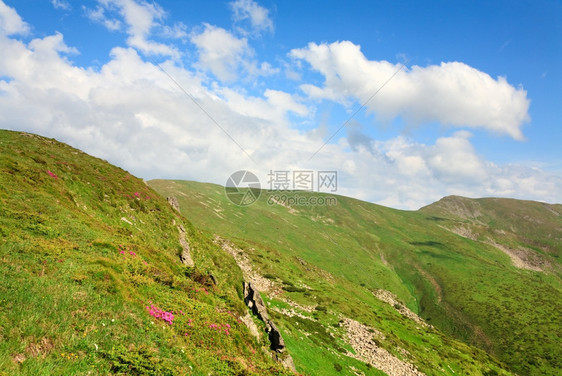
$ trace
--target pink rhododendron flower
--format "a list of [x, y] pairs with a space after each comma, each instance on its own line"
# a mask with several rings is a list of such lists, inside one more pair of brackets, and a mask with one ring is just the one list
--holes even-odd
[[151, 303], [150, 307], [146, 307], [149, 312], [150, 315], [156, 318], [162, 319], [171, 325], [173, 322], [174, 317], [173, 313], [161, 310], [161, 309], [156, 306], [152, 304]]

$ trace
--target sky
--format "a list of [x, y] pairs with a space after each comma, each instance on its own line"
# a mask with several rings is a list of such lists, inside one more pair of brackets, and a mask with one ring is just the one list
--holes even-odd
[[225, 185], [230, 174], [241, 169], [254, 172], [266, 189], [284, 175], [293, 184], [299, 172], [309, 171], [317, 178], [312, 190], [318, 190], [318, 173], [337, 171], [337, 193], [400, 209], [414, 210], [450, 194], [472, 197], [508, 197], [562, 203], [562, 3], [558, 1], [316, 1], [235, 0], [231, 1], [59, 0], [0, 0], [0, 128], [36, 133], [59, 140], [123, 168], [146, 180], [158, 178], [194, 180]]

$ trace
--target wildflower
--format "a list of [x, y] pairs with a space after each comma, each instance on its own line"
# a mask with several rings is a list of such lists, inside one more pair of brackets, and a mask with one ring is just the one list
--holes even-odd
[[47, 174], [52, 177], [56, 179], [58, 179], [58, 176], [54, 173], [49, 170], [47, 170]]
[[133, 256], [136, 256], [136, 253], [134, 251], [130, 251], [129, 254]]

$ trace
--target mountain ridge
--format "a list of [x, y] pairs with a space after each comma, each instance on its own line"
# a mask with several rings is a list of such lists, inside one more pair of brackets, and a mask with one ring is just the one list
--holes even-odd
[[[401, 211], [339, 196], [336, 207], [309, 207], [267, 204], [267, 196], [247, 208], [233, 209], [220, 186], [181, 181], [154, 181], [148, 183], [163, 195], [181, 193], [180, 204], [189, 209], [184, 212], [197, 226], [241, 242], [291, 255], [346, 279], [359, 288], [383, 289], [392, 291], [409, 308], [447, 333], [498, 355], [504, 361], [515, 365], [517, 372], [527, 374], [547, 363], [552, 356], [560, 329], [552, 320], [561, 316], [556, 311], [560, 306], [560, 224], [559, 218], [544, 231], [551, 233], [551, 239], [542, 239], [542, 232], [529, 237], [520, 236], [508, 227], [517, 225], [524, 232], [529, 230], [524, 221], [503, 220], [491, 225], [482, 221], [490, 217], [485, 206], [503, 199], [461, 199], [465, 204], [482, 205], [479, 200], [483, 200], [486, 217], [473, 210], [468, 211], [469, 215], [457, 216], [437, 210], [439, 201], [417, 211]], [[548, 338], [541, 338], [542, 344], [526, 343], [524, 351], [513, 351], [511, 347], [520, 345], [521, 329], [530, 338], [549, 333]], [[531, 259], [518, 255], [520, 260], [531, 264], [531, 268], [520, 268], [506, 250], [519, 252], [521, 248], [537, 258]], [[552, 214], [542, 203], [507, 199], [506, 203], [515, 203], [543, 209], [539, 217]], [[500, 318], [516, 307], [529, 313], [512, 321]], [[344, 262], [333, 254], [348, 254], [352, 249], [354, 257]], [[538, 291], [544, 292], [547, 312], [540, 312], [545, 304], [539, 296], [531, 296]], [[546, 323], [533, 323], [535, 315], [546, 315]], [[314, 194], [299, 191], [283, 193], [301, 195]], [[468, 232], [457, 231], [459, 226], [465, 226]], [[348, 267], [338, 271], [339, 263]], [[366, 270], [353, 274], [348, 270]], [[307, 250], [311, 247], [317, 249], [312, 254]], [[483, 291], [488, 298], [481, 302]], [[322, 252], [324, 259], [314, 258]], [[446, 202], [460, 199], [444, 198]], [[377, 282], [370, 276], [379, 275]]]
[[[336, 195], [337, 206], [296, 206], [268, 200], [267, 191], [253, 206], [241, 207], [231, 204], [221, 186], [193, 182], [160, 180], [144, 182], [125, 171], [51, 138], [0, 130], [0, 374], [212, 374], [229, 375], [294, 374], [274, 359], [284, 361], [289, 354], [300, 374], [506, 375], [513, 374], [554, 374], [560, 367], [560, 283], [558, 222], [538, 224], [547, 218], [541, 210], [523, 221], [504, 216], [492, 221], [485, 202], [478, 222], [459, 217], [444, 218], [442, 209], [433, 207], [418, 211], [401, 211]], [[272, 350], [266, 323], [250, 312], [243, 283], [258, 283], [254, 303], [261, 299], [285, 346], [283, 354]], [[502, 251], [484, 241], [489, 237], [507, 247], [525, 247], [550, 263], [540, 271], [516, 268]], [[516, 237], [509, 226], [521, 226], [535, 222], [534, 230]], [[450, 231], [461, 225], [469, 228], [475, 240]]]

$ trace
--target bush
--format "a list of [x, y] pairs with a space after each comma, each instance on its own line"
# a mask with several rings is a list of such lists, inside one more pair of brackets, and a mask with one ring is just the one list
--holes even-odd
[[114, 347], [110, 350], [101, 353], [111, 362], [111, 370], [116, 373], [120, 373], [122, 372], [131, 375], [174, 375], [173, 371], [156, 353], [151, 351], [145, 346], [141, 346], [137, 348], [133, 347], [129, 349], [122, 345], [117, 346], [119, 347]]

